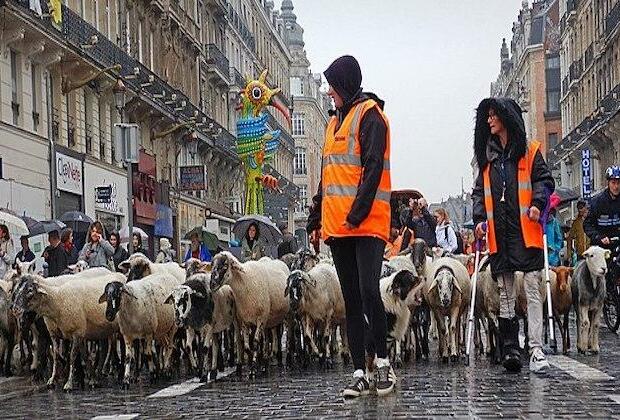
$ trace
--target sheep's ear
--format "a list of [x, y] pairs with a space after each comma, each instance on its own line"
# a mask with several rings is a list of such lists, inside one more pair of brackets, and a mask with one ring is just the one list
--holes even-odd
[[75, 272], [77, 265], [78, 264], [71, 264], [73, 265], [68, 265], [67, 268], [71, 270], [73, 272]]
[[589, 252], [589, 251], [586, 250], [582, 255], [585, 259], [586, 257], [586, 259], [591, 257], [592, 256]]
[[288, 283], [287, 284], [287, 285], [284, 292], [284, 296], [287, 297], [289, 294], [290, 287]]
[[245, 271], [245, 270], [242, 264], [238, 261], [231, 261], [231, 270], [241, 273], [244, 273]]
[[43, 288], [37, 287], [36, 290], [36, 294], [40, 295], [47, 296], [48, 294]]
[[557, 267], [549, 267], [550, 271], [554, 272], [554, 273], [558, 274]]
[[102, 304], [107, 302], [107, 294], [104, 292], [100, 297], [98, 301], [99, 304]]
[[131, 266], [131, 264], [129, 260], [125, 260], [119, 264], [119, 268], [123, 269], [124, 270], [129, 270]]
[[610, 259], [611, 257], [611, 251], [609, 250], [605, 250], [605, 259]]
[[172, 292], [166, 299], [164, 302], [164, 304], [172, 304], [174, 302], [174, 298]]

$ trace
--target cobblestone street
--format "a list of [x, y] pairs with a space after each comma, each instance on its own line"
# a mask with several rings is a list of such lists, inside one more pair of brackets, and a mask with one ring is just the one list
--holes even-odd
[[89, 418], [104, 416], [115, 418], [246, 417], [250, 418], [313, 417], [397, 417], [401, 418], [458, 416], [463, 417], [573, 417], [620, 418], [620, 390], [617, 385], [620, 374], [619, 338], [602, 328], [602, 353], [598, 356], [550, 356], [551, 370], [545, 375], [535, 376], [525, 369], [518, 375], [505, 374], [502, 368], [490, 365], [485, 358], [478, 358], [469, 366], [440, 364], [434, 359], [428, 362], [409, 365], [398, 371], [399, 381], [397, 392], [392, 396], [382, 399], [372, 396], [355, 400], [343, 400], [338, 393], [351, 374], [340, 366], [328, 372], [317, 368], [282, 370], [275, 368], [254, 380], [237, 377], [232, 370], [224, 371], [225, 377], [213, 384], [201, 384], [195, 379], [178, 379], [152, 387], [136, 385], [126, 392], [114, 385], [92, 391], [77, 391], [71, 394], [31, 389], [32, 395], [22, 395], [19, 390], [20, 379], [3, 379], [4, 398], [0, 414], [4, 418]]

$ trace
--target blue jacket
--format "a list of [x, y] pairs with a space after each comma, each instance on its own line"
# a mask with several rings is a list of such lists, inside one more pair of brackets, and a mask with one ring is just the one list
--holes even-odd
[[545, 232], [547, 236], [547, 240], [549, 263], [550, 266], [556, 267], [561, 265], [560, 256], [560, 251], [563, 246], [563, 236], [560, 225], [555, 217], [548, 221], [545, 227]]
[[[200, 255], [199, 259], [204, 262], [211, 262], [212, 258], [211, 254], [207, 248], [204, 244], [200, 244]], [[192, 256], [191, 246], [186, 253], [185, 255], [184, 262], [191, 258]]]

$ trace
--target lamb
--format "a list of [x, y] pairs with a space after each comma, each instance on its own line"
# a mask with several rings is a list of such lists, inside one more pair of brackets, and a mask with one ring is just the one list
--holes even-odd
[[[193, 353], [191, 346], [196, 335], [200, 337], [204, 351], [203, 367], [201, 377], [201, 382], [206, 382], [210, 379], [215, 380], [217, 376], [217, 359], [220, 346], [219, 335], [233, 326], [235, 322], [235, 300], [230, 286], [226, 285], [219, 288], [216, 292], [212, 292], [209, 287], [210, 275], [203, 273], [198, 273], [193, 275], [183, 284], [175, 287], [164, 303], [173, 304], [175, 313], [175, 321], [178, 328], [186, 328], [188, 348], [192, 368], [197, 369], [197, 361]], [[209, 363], [209, 350], [213, 351]]]
[[149, 275], [159, 273], [168, 273], [178, 279], [181, 283], [185, 280], [186, 274], [185, 270], [176, 262], [162, 263], [152, 263], [144, 254], [136, 253], [129, 257], [129, 259], [119, 264], [119, 268], [129, 271], [128, 272], [127, 282], [144, 278]]
[[583, 256], [585, 260], [580, 262], [575, 269], [570, 284], [572, 291], [572, 299], [576, 314], [577, 324], [577, 347], [579, 353], [584, 354], [589, 350], [594, 354], [598, 354], [600, 350], [599, 343], [599, 331], [600, 319], [606, 294], [606, 281], [605, 277], [608, 271], [606, 259], [610, 257], [610, 251], [597, 246], [593, 246], [584, 252]]
[[[560, 266], [552, 269], [556, 275], [551, 282], [551, 292], [552, 306], [554, 318], [559, 327], [562, 338], [562, 348], [563, 354], [568, 354], [570, 346], [570, 337], [568, 324], [569, 318], [569, 313], [572, 306], [573, 300], [571, 285], [571, 278], [574, 272], [573, 268]], [[556, 350], [557, 352], [557, 344], [555, 344]]]
[[500, 298], [499, 287], [497, 281], [493, 279], [490, 266], [490, 261], [488, 256], [484, 256], [481, 260], [477, 281], [475, 309], [475, 316], [484, 326], [484, 319], [488, 322], [487, 341], [487, 353], [492, 359], [494, 363], [501, 363], [501, 353], [498, 316], [499, 318]]
[[[344, 328], [345, 314], [344, 300], [336, 270], [333, 266], [320, 263], [307, 272], [299, 269], [293, 271], [288, 278], [284, 295], [289, 297], [291, 310], [301, 318], [302, 332], [309, 344], [313, 353], [321, 359], [325, 358], [328, 364], [331, 364], [331, 346], [332, 330], [337, 324]], [[319, 329], [320, 347], [316, 345], [314, 338], [314, 332], [317, 327]]]
[[[250, 375], [255, 376], [259, 344], [264, 334], [265, 329], [275, 328], [281, 325], [289, 313], [289, 303], [284, 294], [288, 275], [285, 270], [272, 263], [263, 261], [249, 261], [241, 264], [230, 252], [224, 251], [213, 258], [211, 277], [211, 288], [214, 292], [226, 283], [232, 288], [235, 297], [236, 311], [245, 351], [250, 358]], [[250, 328], [256, 326], [250, 347]], [[242, 361], [240, 356], [238, 362]]]
[[401, 270], [393, 274], [380, 280], [380, 291], [386, 315], [387, 329], [387, 338], [388, 344], [395, 351], [394, 362], [397, 367], [402, 367], [401, 350], [401, 342], [405, 337], [410, 323], [411, 313], [407, 300], [409, 296], [415, 288], [422, 284], [421, 279], [415, 271], [405, 270]]
[[[106, 284], [113, 281], [125, 282], [124, 276], [119, 273], [109, 273], [103, 276], [91, 277], [76, 276], [71, 280], [59, 285], [54, 285], [37, 275], [29, 274], [22, 276], [22, 285], [21, 289], [23, 309], [33, 311], [43, 317], [50, 333], [54, 332], [63, 338], [71, 340], [71, 353], [69, 373], [69, 377], [64, 387], [64, 391], [72, 391], [76, 359], [85, 340], [102, 340], [107, 339], [118, 331], [117, 323], [108, 321], [102, 308], [96, 304], [99, 291]], [[57, 356], [59, 352], [57, 341], [53, 341], [54, 347], [53, 371], [48, 383], [50, 387], [55, 385], [57, 378]]]
[[[436, 260], [427, 268], [428, 274], [425, 285], [425, 297], [432, 311], [438, 327], [439, 337], [439, 352], [444, 361], [448, 360], [449, 355], [453, 362], [458, 360], [458, 354], [460, 347], [460, 336], [462, 315], [467, 311], [470, 299], [470, 288], [469, 275], [466, 268], [457, 260], [447, 257], [441, 257]], [[449, 317], [449, 324], [446, 330], [445, 317]]]

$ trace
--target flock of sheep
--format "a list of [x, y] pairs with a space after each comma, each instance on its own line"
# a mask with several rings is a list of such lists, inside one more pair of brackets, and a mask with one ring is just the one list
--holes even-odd
[[[14, 365], [29, 368], [32, 374], [42, 377], [52, 371], [47, 383], [52, 389], [66, 376], [63, 389], [69, 392], [78, 383], [95, 387], [103, 376], [116, 374], [124, 387], [128, 387], [143, 367], [147, 367], [151, 380], [177, 372], [184, 360], [190, 373], [199, 375], [202, 381], [215, 380], [224, 363], [235, 364], [240, 374], [243, 365], [247, 365], [252, 376], [275, 360], [281, 366], [286, 351], [288, 364], [299, 360], [305, 367], [313, 358], [329, 368], [338, 354], [348, 363], [345, 308], [337, 273], [331, 261], [304, 250], [277, 260], [268, 258], [242, 263], [227, 251], [216, 255], [210, 264], [190, 259], [183, 267], [176, 263], [157, 264], [136, 253], [121, 265], [126, 274], [111, 272], [104, 268], [75, 267], [74, 274], [45, 278], [33, 272], [35, 264], [20, 264], [0, 281], [0, 364], [8, 376]], [[380, 290], [386, 313], [390, 357], [397, 367], [404, 361], [429, 357], [429, 330], [437, 329], [440, 360], [456, 362], [463, 353], [466, 320], [471, 298], [471, 282], [466, 266], [469, 256], [435, 256], [419, 238], [408, 253], [384, 262]], [[594, 246], [584, 254], [585, 261], [574, 270], [561, 267], [551, 272], [554, 315], [562, 333], [564, 352], [570, 347], [567, 324], [569, 309], [574, 306], [577, 311], [579, 352], [599, 352], [598, 327], [605, 291], [606, 251]], [[487, 353], [500, 360], [498, 330], [499, 291], [484, 257], [481, 265], [475, 305], [476, 323], [487, 331]], [[517, 311], [522, 317], [527, 314], [524, 297], [517, 300]], [[484, 349], [479, 332], [478, 347]], [[517, 275], [517, 292], [522, 293]]]

